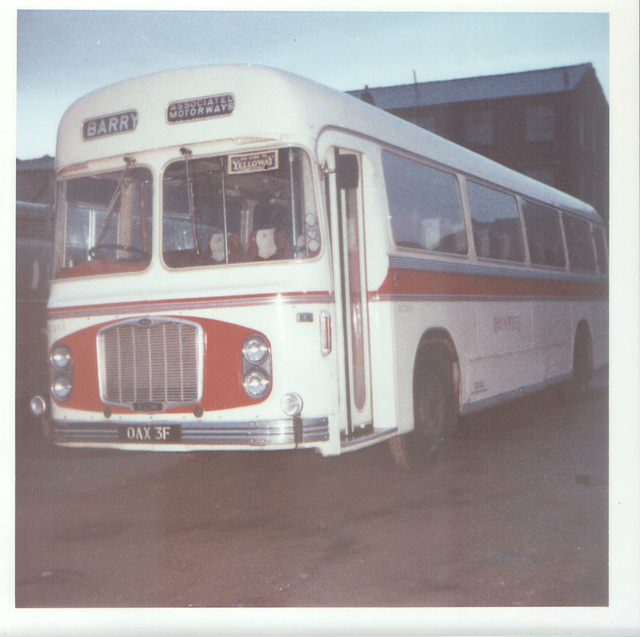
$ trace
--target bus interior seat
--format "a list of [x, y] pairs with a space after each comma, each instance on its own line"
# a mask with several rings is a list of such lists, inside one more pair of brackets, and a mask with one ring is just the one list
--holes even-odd
[[252, 234], [248, 249], [248, 260], [277, 260], [291, 258], [292, 254], [292, 248], [287, 228], [263, 228], [257, 231]]
[[275, 228], [262, 228], [255, 233], [255, 244], [257, 252], [255, 256], [257, 260], [266, 260], [272, 257], [276, 253], [277, 249], [274, 238]]
[[[209, 247], [211, 252], [211, 259], [217, 263], [222, 263], [226, 260], [224, 240], [224, 234], [221, 232], [212, 233], [209, 243]], [[239, 235], [238, 233], [230, 232], [227, 235], [228, 263], [238, 263], [241, 259], [241, 254]]]

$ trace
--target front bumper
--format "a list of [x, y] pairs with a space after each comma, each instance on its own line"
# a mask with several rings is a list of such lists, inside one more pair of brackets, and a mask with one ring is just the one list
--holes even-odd
[[[329, 440], [329, 418], [309, 418], [303, 419], [260, 420], [248, 422], [221, 422], [183, 423], [179, 425], [173, 422], [83, 422], [53, 421], [49, 423], [48, 434], [52, 442], [59, 445], [121, 448], [125, 449], [168, 451], [201, 449], [206, 448], [220, 449], [255, 448], [275, 447], [280, 448], [291, 448], [302, 445], [312, 446]], [[128, 440], [125, 433], [129, 427], [138, 430], [145, 428], [160, 428], [164, 427], [178, 428], [177, 438], [153, 440], [142, 436], [134, 441]]]

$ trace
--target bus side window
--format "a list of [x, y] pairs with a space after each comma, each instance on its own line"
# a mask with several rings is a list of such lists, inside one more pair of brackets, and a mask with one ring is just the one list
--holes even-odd
[[481, 185], [467, 180], [467, 190], [471, 214], [474, 239], [477, 255], [482, 258], [520, 262], [524, 262], [524, 249], [520, 222], [515, 198], [511, 195]]
[[525, 224], [530, 255], [532, 264], [561, 268], [565, 268], [565, 258], [560, 223], [557, 211], [542, 205], [523, 199], [523, 215]]
[[595, 256], [592, 242], [590, 224], [586, 221], [567, 214], [563, 214], [563, 224], [566, 238], [569, 262], [571, 270], [581, 272], [596, 272], [596, 267]]
[[385, 151], [383, 155], [383, 164], [393, 238], [397, 246], [453, 254], [468, 254], [468, 249], [458, 181], [453, 174], [403, 158]]
[[604, 229], [599, 227], [593, 227], [593, 235], [598, 263], [599, 271], [602, 275], [608, 273], [608, 264], [606, 242]]

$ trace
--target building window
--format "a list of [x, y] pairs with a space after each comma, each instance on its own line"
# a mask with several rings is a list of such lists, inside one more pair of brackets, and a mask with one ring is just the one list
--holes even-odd
[[530, 177], [548, 185], [555, 187], [555, 172], [553, 168], [549, 167], [539, 167], [535, 168], [530, 168], [523, 170], [524, 174]]
[[544, 142], [553, 141], [554, 137], [555, 114], [553, 106], [543, 105], [526, 106], [525, 115], [525, 141], [530, 142]]
[[464, 135], [465, 143], [469, 145], [480, 145], [485, 146], [492, 145], [494, 136], [493, 127], [493, 112], [489, 110], [483, 110], [481, 111], [468, 111], [464, 117]]
[[591, 149], [594, 154], [597, 150], [597, 125], [595, 119], [591, 122], [590, 133], [590, 137]]
[[578, 133], [579, 143], [580, 147], [584, 148], [585, 144], [585, 118], [584, 113], [580, 112], [578, 122]]

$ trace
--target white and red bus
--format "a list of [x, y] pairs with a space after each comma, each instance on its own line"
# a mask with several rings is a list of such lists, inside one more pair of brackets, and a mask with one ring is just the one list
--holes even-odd
[[258, 66], [231, 65], [178, 70], [126, 81], [95, 92], [73, 103], [60, 122], [56, 155], [57, 191], [53, 275], [48, 306], [50, 398], [34, 397], [32, 408], [43, 415], [46, 435], [57, 445], [163, 451], [313, 448], [328, 457], [387, 440], [400, 465], [418, 465], [443, 439], [456, 417], [570, 378], [581, 387], [608, 358], [608, 292], [606, 232], [594, 208], [340, 92], [285, 72]]

